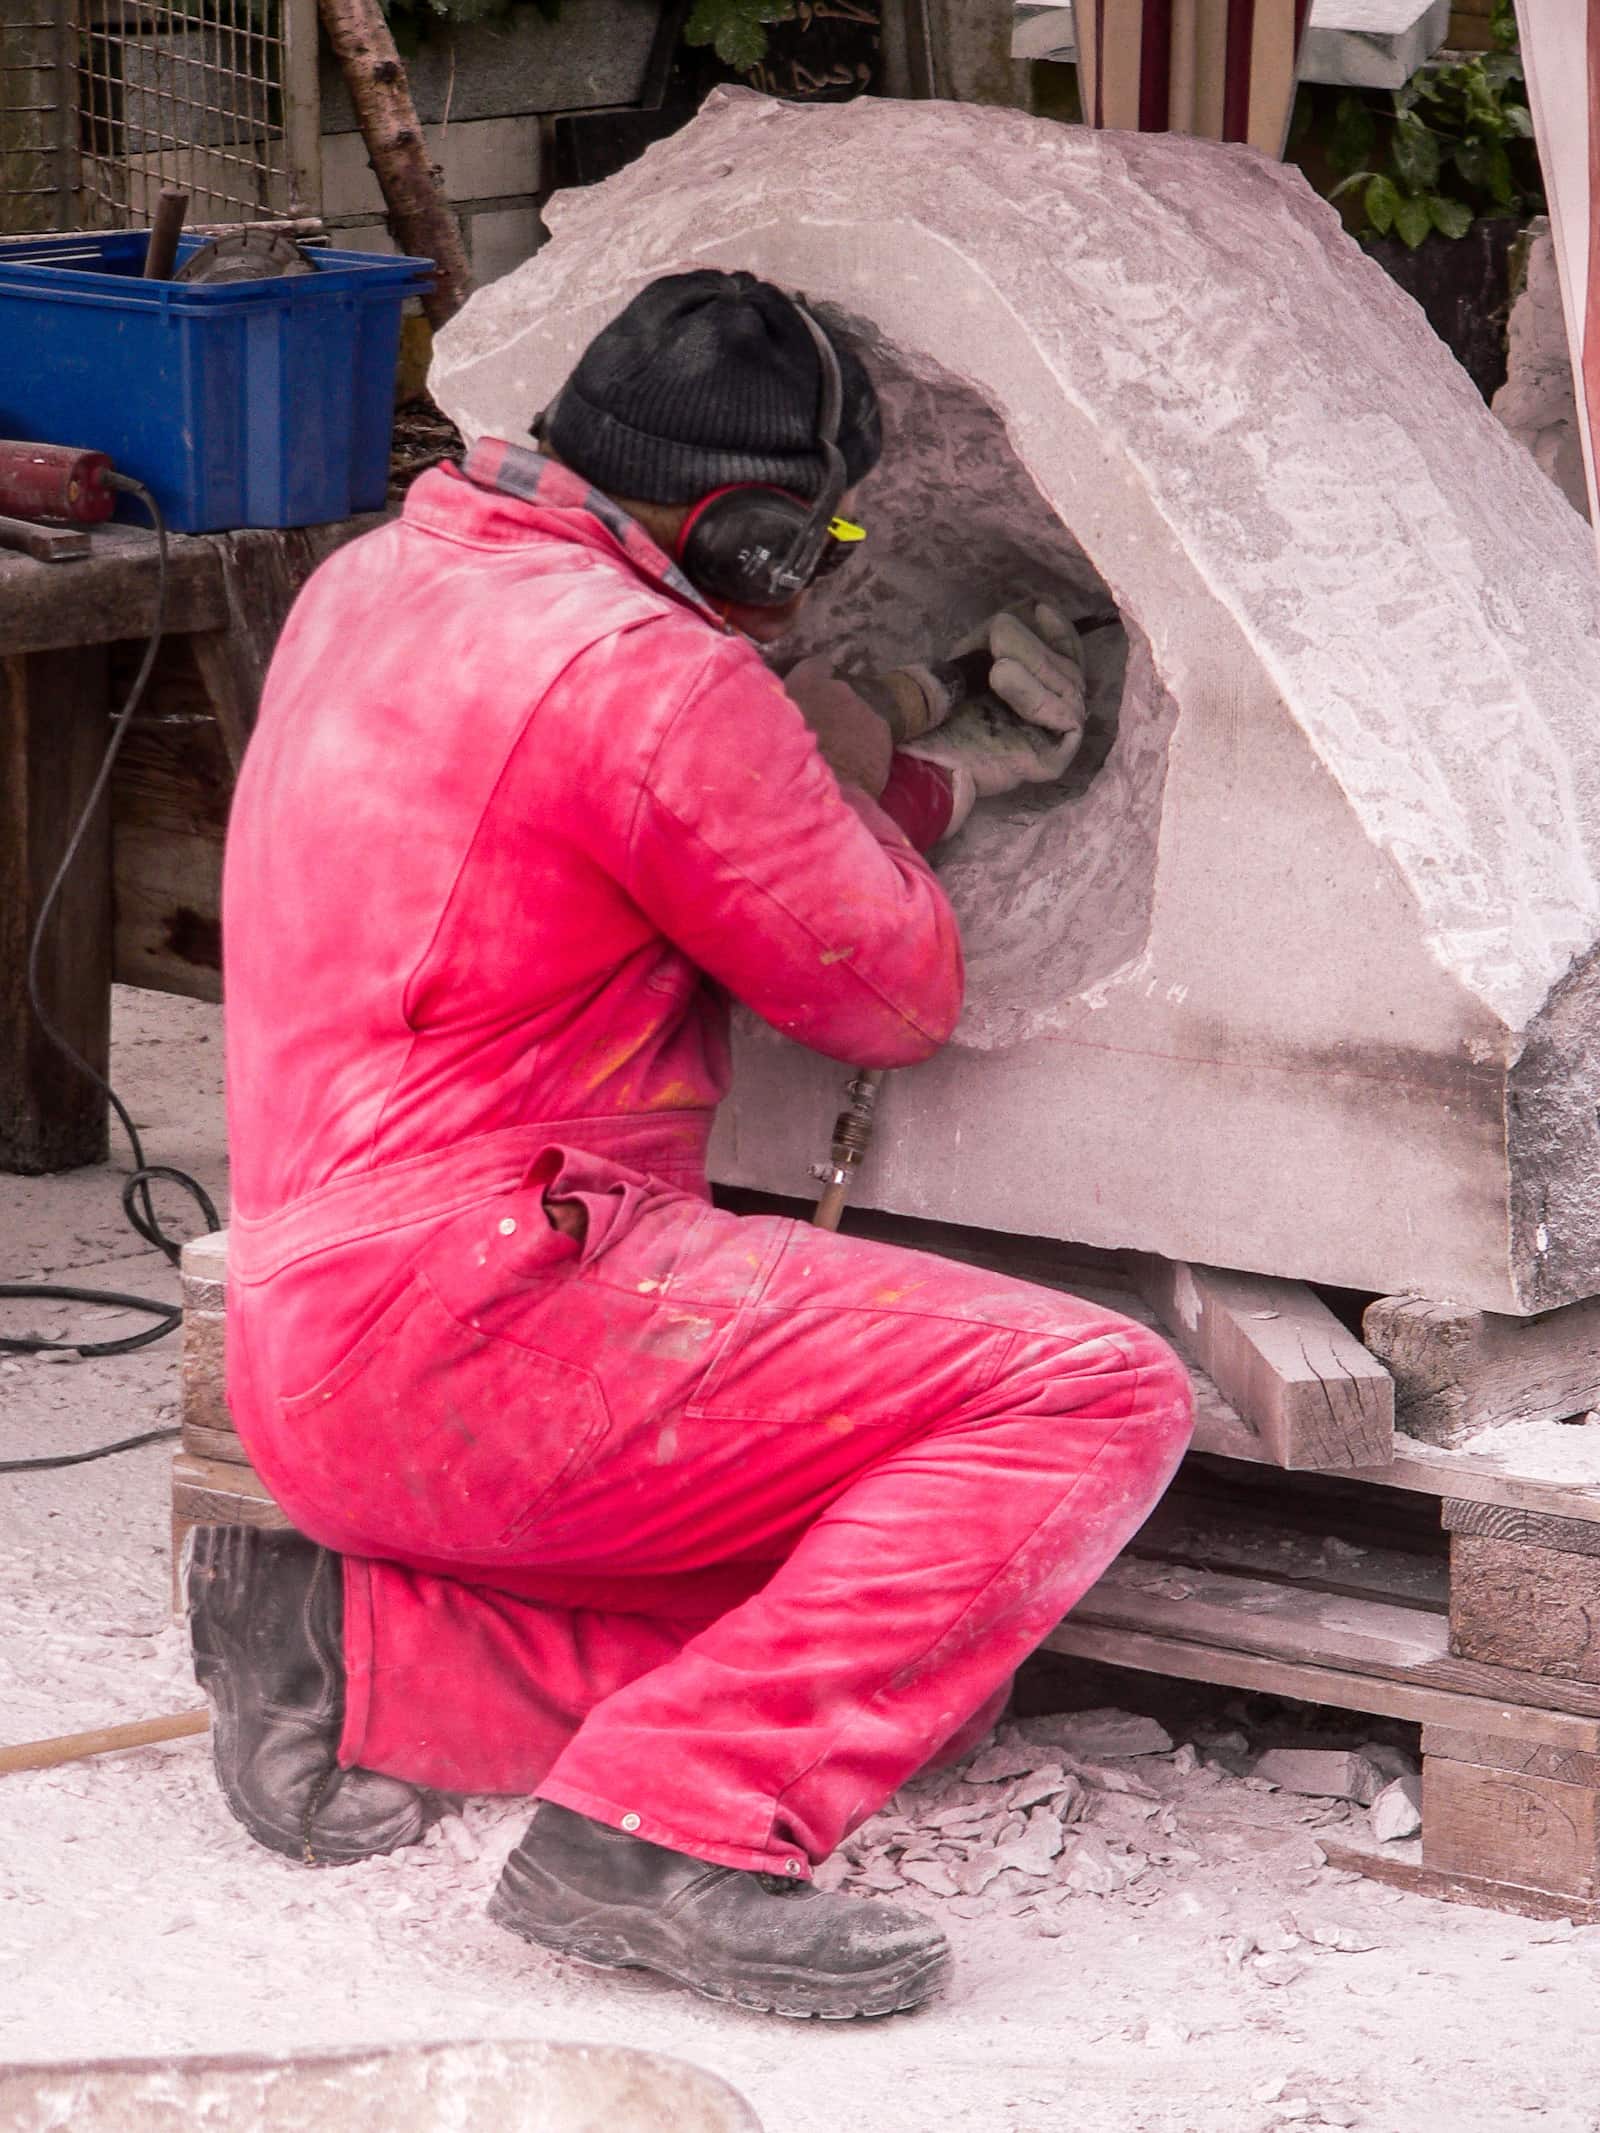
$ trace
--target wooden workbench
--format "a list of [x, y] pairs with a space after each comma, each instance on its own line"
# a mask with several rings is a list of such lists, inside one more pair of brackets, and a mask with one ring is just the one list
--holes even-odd
[[[108, 1061], [110, 988], [114, 978], [180, 990], [205, 990], [181, 973], [198, 969], [215, 991], [215, 886], [227, 796], [251, 726], [267, 661], [292, 597], [319, 560], [378, 521], [370, 517], [294, 532], [255, 531], [171, 539], [162, 650], [149, 693], [70, 875], [41, 960], [42, 993], [53, 1020], [102, 1073]], [[111, 724], [156, 618], [157, 552], [154, 535], [134, 528], [97, 529], [89, 559], [46, 564], [0, 550], [0, 1169], [35, 1174], [102, 1160], [107, 1152], [107, 1108], [102, 1093], [51, 1045], [31, 1012], [27, 992], [27, 948], [43, 898], [100, 767]], [[137, 904], [136, 864], [182, 857], [190, 828], [209, 854], [211, 909], [186, 911], [189, 934], [167, 954], [138, 937]], [[132, 864], [119, 871], [112, 827], [120, 814], [118, 833]], [[169, 804], [186, 783], [194, 789], [193, 805]]]

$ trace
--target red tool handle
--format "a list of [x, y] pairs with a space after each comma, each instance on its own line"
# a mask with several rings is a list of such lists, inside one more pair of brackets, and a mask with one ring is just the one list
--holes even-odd
[[113, 465], [106, 454], [71, 447], [0, 440], [0, 514], [32, 520], [51, 519], [89, 525], [110, 519], [117, 497], [104, 478]]

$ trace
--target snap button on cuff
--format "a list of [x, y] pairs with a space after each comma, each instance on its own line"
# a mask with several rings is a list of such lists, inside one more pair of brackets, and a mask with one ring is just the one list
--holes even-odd
[[801, 1871], [800, 1862], [791, 1858], [784, 1863], [784, 1872], [790, 1876], [798, 1876]]
[[637, 1831], [641, 1824], [641, 1817], [636, 1813], [631, 1812], [623, 1815], [621, 1819], [621, 1828], [625, 1831], [631, 1833]]
[[499, 1233], [507, 1237], [514, 1234], [517, 1228], [516, 1220], [509, 1216], [501, 1219], [498, 1225]]

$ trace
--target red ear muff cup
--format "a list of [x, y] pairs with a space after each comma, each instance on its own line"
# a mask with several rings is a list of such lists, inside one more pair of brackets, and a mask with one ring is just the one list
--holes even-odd
[[800, 588], [782, 578], [808, 525], [814, 506], [781, 490], [752, 484], [723, 489], [704, 500], [686, 522], [679, 537], [677, 561], [695, 588], [710, 600], [753, 608], [786, 606]]

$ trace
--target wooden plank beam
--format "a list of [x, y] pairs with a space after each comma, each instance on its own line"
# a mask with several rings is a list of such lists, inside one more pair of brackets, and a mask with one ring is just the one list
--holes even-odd
[[[108, 1146], [106, 1098], [47, 1038], [29, 1003], [27, 981], [29, 947], [45, 896], [97, 776], [107, 739], [107, 658], [101, 647], [0, 658], [0, 1169], [28, 1173], [49, 1172], [104, 1160]], [[110, 954], [110, 844], [108, 814], [102, 802], [88, 828], [44, 938], [40, 990], [52, 1022], [102, 1076], [109, 1062]]]
[[[154, 535], [133, 527], [94, 528], [91, 557], [63, 569], [0, 550], [0, 656], [141, 639], [154, 627], [158, 556]], [[168, 633], [221, 628], [229, 619], [219, 559], [204, 538], [171, 540], [165, 626]]]
[[1592, 1903], [1600, 1896], [1600, 1791], [1545, 1777], [1456, 1762], [1434, 1755], [1423, 1758], [1423, 1865], [1429, 1869], [1533, 1887]]
[[[1495, 1457], [1420, 1444], [1397, 1432], [1393, 1460], [1383, 1465], [1348, 1469], [1342, 1477], [1400, 1491], [1524, 1509], [1530, 1512], [1589, 1522], [1600, 1521], [1600, 1489], [1591, 1484], [1521, 1474]], [[1196, 1453], [1254, 1464], [1264, 1463], [1259, 1440], [1241, 1426], [1230, 1426], [1217, 1418], [1201, 1418], [1192, 1447]]]
[[1600, 1682], [1600, 1556], [1457, 1531], [1452, 1537], [1450, 1615], [1452, 1650], [1460, 1656], [1521, 1670], [1546, 1680]]
[[1600, 1789], [1600, 1755], [1509, 1736], [1465, 1732], [1434, 1722], [1423, 1727], [1422, 1744], [1424, 1755], [1438, 1755], [1455, 1762], [1468, 1763]]
[[1369, 1847], [1333, 1840], [1319, 1833], [1317, 1840], [1330, 1867], [1354, 1873], [1413, 1895], [1543, 1920], [1569, 1918], [1580, 1924], [1600, 1923], [1600, 1904], [1465, 1872], [1444, 1872], [1396, 1853], [1396, 1848]]
[[1181, 1340], [1224, 1397], [1257, 1434], [1269, 1459], [1288, 1470], [1333, 1470], [1383, 1463], [1393, 1451], [1394, 1389], [1387, 1371], [1334, 1317], [1305, 1284], [1139, 1255], [1133, 1262], [1135, 1280], [1162, 1324]]
[[1441, 1505], [1441, 1523], [1449, 1534], [1478, 1535], [1505, 1542], [1511, 1542], [1589, 1556], [1600, 1556], [1600, 1527], [1590, 1520], [1563, 1517], [1510, 1505], [1446, 1498]]
[[175, 1515], [190, 1523], [242, 1523], [282, 1529], [290, 1523], [252, 1468], [205, 1460], [180, 1449], [173, 1461], [173, 1506]]
[[1560, 1710], [1587, 1717], [1600, 1717], [1600, 1685], [1527, 1673], [1452, 1655], [1446, 1617], [1384, 1602], [1286, 1586], [1255, 1578], [1120, 1559], [1079, 1602], [1072, 1619], [1108, 1630], [1141, 1632], [1300, 1664], [1329, 1665], [1506, 1704]]
[[1173, 1637], [1099, 1627], [1073, 1614], [1044, 1640], [1042, 1649], [1113, 1666], [1261, 1692], [1316, 1704], [1491, 1735], [1504, 1734], [1582, 1753], [1600, 1752], [1600, 1720], [1514, 1705], [1434, 1688], [1416, 1681], [1366, 1675], [1335, 1665], [1322, 1666], [1265, 1657], [1256, 1653], [1190, 1643]]
[[176, 638], [164, 644], [153, 679], [150, 712], [131, 725], [114, 773], [111, 796], [115, 919], [114, 964], [117, 981], [212, 1001], [221, 999], [221, 885], [224, 841], [235, 771], [196, 670], [192, 648], [201, 640]]
[[1510, 1422], [1562, 1422], [1600, 1406], [1600, 1297], [1528, 1318], [1473, 1311], [1412, 1297], [1388, 1297], [1369, 1305], [1362, 1324], [1367, 1345], [1394, 1375], [1397, 1424], [1413, 1439], [1444, 1446], [1462, 1444], [1486, 1428]]

